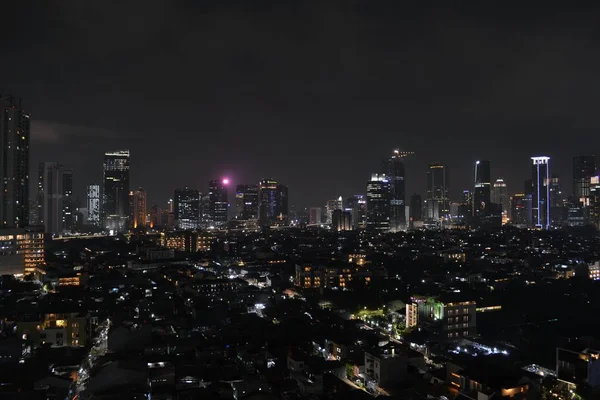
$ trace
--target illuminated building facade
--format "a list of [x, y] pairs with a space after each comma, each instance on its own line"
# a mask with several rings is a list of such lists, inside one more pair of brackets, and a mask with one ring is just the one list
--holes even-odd
[[549, 180], [550, 176], [549, 172], [549, 157], [542, 156], [538, 157], [532, 157], [532, 180], [533, 184], [532, 191], [532, 225], [535, 227], [547, 229], [550, 227], [550, 191]]
[[366, 200], [364, 195], [360, 194], [351, 196], [346, 199], [346, 209], [350, 210], [353, 229], [362, 229], [366, 228], [366, 219], [367, 213]]
[[274, 179], [263, 179], [259, 184], [259, 224], [262, 226], [267, 226], [275, 224], [287, 224], [289, 214], [288, 197], [288, 188], [286, 185], [280, 184]]
[[258, 219], [259, 209], [259, 190], [258, 185], [237, 185], [236, 192], [236, 215], [237, 219], [246, 220], [254, 220]]
[[326, 209], [326, 224], [331, 225], [333, 221], [332, 219], [333, 217], [333, 212], [336, 210], [341, 210], [343, 209], [343, 205], [342, 198], [340, 195], [337, 199], [332, 199], [327, 201], [325, 209]]
[[502, 206], [502, 220], [503, 224], [507, 223], [509, 218], [510, 210], [510, 200], [506, 183], [502, 178], [498, 178], [493, 185], [491, 202]]
[[296, 286], [308, 289], [335, 288], [344, 290], [351, 289], [351, 284], [362, 286], [369, 286], [372, 281], [372, 272], [367, 268], [349, 264], [344, 266], [318, 266], [308, 264], [304, 265], [295, 265], [295, 273], [294, 282]]
[[228, 194], [227, 189], [230, 181], [226, 178], [216, 180], [211, 180], [209, 183], [209, 213], [211, 222], [216, 226], [220, 226], [226, 224], [228, 220]]
[[590, 178], [596, 175], [596, 171], [595, 156], [579, 156], [573, 158], [573, 195], [577, 202], [582, 200], [580, 199], [589, 197], [590, 193]]
[[181, 229], [195, 229], [198, 227], [200, 215], [200, 195], [199, 190], [186, 187], [182, 189], [177, 189], [174, 191], [173, 206], [173, 213], [177, 227]]
[[127, 220], [129, 216], [130, 171], [130, 154], [129, 150], [117, 150], [119, 151], [106, 152], [104, 157], [103, 172], [103, 192], [102, 213], [103, 227], [109, 230], [119, 232], [123, 232], [127, 230]]
[[403, 161], [403, 156], [407, 153], [402, 153], [398, 150], [395, 150], [392, 156], [382, 163], [382, 172], [388, 177], [390, 186], [390, 232], [397, 232], [406, 229], [405, 194], [405, 169]]
[[390, 186], [388, 178], [385, 174], [372, 174], [371, 179], [367, 184], [367, 224], [366, 229], [375, 232], [380, 232], [384, 233], [389, 231], [390, 217]]
[[0, 148], [2, 152], [0, 167], [0, 176], [2, 180], [2, 190], [0, 190], [0, 228], [21, 228], [29, 225], [29, 155], [30, 133], [30, 116], [23, 110], [21, 100], [14, 97], [0, 94]]
[[23, 275], [35, 274], [44, 263], [44, 235], [41, 228], [33, 227], [28, 228], [8, 229], [0, 230], [0, 274], [10, 274]]
[[130, 222], [133, 229], [141, 228], [146, 226], [147, 212], [147, 198], [145, 190], [140, 187], [130, 193]]
[[41, 320], [27, 321], [18, 321], [16, 324], [16, 330], [19, 337], [31, 342], [34, 348], [42, 345], [46, 345], [52, 347], [85, 347], [87, 343], [87, 334], [88, 318], [77, 313], [49, 313], [43, 315]]
[[425, 203], [425, 214], [424, 219], [431, 221], [437, 221], [448, 217], [449, 213], [449, 175], [445, 165], [438, 163], [433, 163], [429, 165], [427, 175], [427, 195]]
[[92, 225], [100, 226], [100, 207], [101, 203], [100, 196], [100, 185], [95, 184], [87, 186], [86, 194], [87, 212], [87, 222]]
[[453, 341], [468, 337], [475, 337], [477, 333], [476, 322], [476, 301], [464, 301], [444, 302], [432, 297], [412, 296], [413, 303], [418, 305], [418, 322], [425, 322], [436, 325], [440, 328], [443, 340]]

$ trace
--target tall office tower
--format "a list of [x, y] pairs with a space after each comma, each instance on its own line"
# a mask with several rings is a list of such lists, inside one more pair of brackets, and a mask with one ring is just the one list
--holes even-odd
[[87, 185], [86, 195], [87, 213], [87, 223], [96, 226], [100, 226], [100, 203], [101, 205], [100, 196], [100, 185], [97, 184]]
[[243, 220], [254, 220], [258, 219], [258, 185], [237, 185], [236, 192], [236, 218]]
[[474, 176], [473, 205], [473, 216], [483, 216], [485, 213], [488, 206], [491, 201], [491, 164], [489, 160], [475, 161]]
[[229, 180], [226, 178], [218, 180], [211, 180], [209, 183], [209, 212], [211, 223], [215, 226], [220, 226], [226, 224], [228, 220], [228, 197], [227, 188], [229, 184]]
[[511, 221], [510, 219], [511, 224], [516, 226], [523, 227], [528, 226], [529, 222], [529, 215], [528, 217], [530, 206], [528, 203], [530, 201], [530, 197], [524, 193], [516, 193], [510, 198], [511, 204]]
[[277, 203], [276, 214], [277, 220], [279, 224], [287, 224], [289, 220], [289, 208], [288, 189], [288, 185], [279, 184], [277, 187]]
[[75, 216], [75, 201], [73, 195], [73, 170], [69, 169], [62, 170], [63, 190], [62, 213], [62, 228], [63, 232], [73, 232], [76, 230], [75, 221], [76, 223]]
[[325, 209], [326, 209], [326, 224], [331, 225], [332, 223], [332, 219], [333, 211], [337, 210], [341, 210], [343, 209], [343, 205], [342, 198], [340, 195], [337, 199], [332, 199], [327, 201]]
[[129, 215], [130, 169], [130, 154], [129, 150], [119, 150], [105, 153], [103, 169], [103, 192], [102, 213], [103, 227], [111, 231], [118, 232], [123, 232], [127, 230], [127, 219]]
[[561, 183], [559, 177], [553, 175], [549, 182], [550, 208], [550, 218], [552, 226], [562, 226], [565, 224], [567, 217], [567, 208], [565, 207], [564, 196], [563, 196]]
[[287, 223], [289, 217], [288, 188], [286, 185], [280, 184], [273, 179], [263, 179], [259, 184], [259, 224], [262, 226], [268, 226], [274, 224], [283, 224]]
[[0, 193], [0, 228], [19, 228], [29, 225], [29, 154], [30, 132], [30, 117], [22, 108], [21, 100], [14, 97], [0, 94], [0, 148], [2, 152], [0, 167], [0, 175], [2, 186]]
[[411, 224], [411, 227], [414, 221], [422, 221], [422, 197], [418, 194], [414, 194], [411, 196], [410, 203], [410, 208], [409, 212]]
[[590, 178], [590, 187], [588, 221], [591, 224], [597, 228], [595, 229], [600, 229], [600, 176], [594, 176]]
[[447, 169], [443, 164], [437, 163], [433, 163], [429, 165], [427, 175], [427, 195], [426, 202], [425, 219], [432, 221], [436, 221], [447, 217], [449, 213], [449, 178]]
[[508, 193], [507, 186], [505, 182], [502, 178], [498, 178], [493, 184], [491, 201], [492, 203], [501, 205], [503, 218], [503, 223], [506, 223], [508, 221], [510, 210], [510, 199]]
[[39, 164], [38, 196], [37, 194], [38, 203], [38, 207], [40, 211], [40, 224], [44, 225], [45, 232], [54, 234], [61, 233], [63, 229], [63, 202], [64, 194], [63, 185], [64, 183], [62, 166], [55, 162], [43, 162]]
[[533, 184], [532, 191], [532, 222], [533, 226], [546, 229], [550, 227], [550, 200], [549, 172], [549, 157], [541, 156], [539, 157], [531, 157], [532, 163], [532, 180]]
[[144, 227], [146, 226], [147, 212], [147, 198], [146, 193], [144, 189], [139, 187], [135, 190], [130, 192], [130, 203], [129, 207], [130, 211], [130, 224], [133, 229]]
[[396, 232], [406, 229], [405, 196], [405, 170], [402, 155], [398, 150], [394, 150], [393, 155], [382, 163], [382, 171], [389, 179], [391, 196], [390, 213], [390, 232]]
[[590, 194], [590, 179], [596, 175], [596, 171], [595, 156], [579, 156], [573, 158], [573, 195], [576, 201], [582, 202], [581, 198], [587, 198]]
[[343, 231], [347, 231], [352, 230], [352, 221], [351, 223], [352, 216], [350, 210], [341, 210], [337, 209], [339, 210], [334, 210], [332, 217], [332, 229], [337, 232]]
[[317, 225], [322, 223], [322, 211], [321, 207], [311, 207], [309, 210], [309, 224], [313, 225]]
[[353, 229], [364, 229], [366, 226], [366, 200], [364, 195], [360, 194], [351, 196], [346, 199], [346, 209], [350, 210]]
[[375, 232], [388, 232], [390, 227], [390, 186], [387, 176], [384, 174], [372, 174], [371, 179], [367, 184], [367, 230]]
[[200, 215], [200, 195], [198, 190], [186, 187], [182, 189], [177, 189], [174, 191], [173, 204], [173, 212], [176, 226], [181, 229], [194, 229], [198, 228]]

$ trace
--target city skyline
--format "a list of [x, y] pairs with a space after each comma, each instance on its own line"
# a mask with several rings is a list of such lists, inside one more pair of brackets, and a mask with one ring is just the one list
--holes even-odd
[[[9, 25], [31, 27], [17, 40], [3, 44], [3, 54], [13, 62], [0, 66], [1, 90], [23, 98], [26, 110], [32, 114], [31, 165], [54, 160], [78, 172], [74, 195], [82, 199], [86, 184], [100, 181], [102, 152], [125, 147], [132, 153], [132, 184], [146, 188], [150, 204], [161, 204], [178, 187], [203, 185], [214, 176], [230, 176], [234, 183], [254, 183], [271, 175], [295, 189], [291, 201], [298, 207], [314, 205], [342, 193], [362, 192], [363, 182], [393, 148], [409, 149], [418, 155], [406, 163], [406, 195], [426, 192], [422, 172], [428, 163], [438, 161], [447, 165], [453, 177], [451, 197], [458, 198], [462, 189], [471, 187], [472, 163], [479, 159], [490, 160], [510, 187], [528, 177], [528, 157], [544, 153], [553, 159], [553, 170], [566, 180], [571, 174], [571, 155], [587, 154], [600, 147], [594, 108], [596, 67], [600, 65], [600, 57], [581, 49], [594, 43], [595, 12], [559, 9], [539, 10], [481, 5], [465, 8], [424, 9], [388, 2], [355, 2], [345, 6], [318, 3], [313, 7], [259, 2], [252, 6], [226, 1], [215, 4], [174, 4], [148, 5], [140, 14], [133, 1], [125, 1], [118, 16], [107, 5], [97, 4], [88, 9], [76, 3], [60, 6], [41, 5], [31, 14], [24, 4], [8, 4]], [[137, 29], [129, 30], [129, 14], [138, 14]], [[527, 34], [534, 20], [537, 34]], [[347, 160], [353, 160], [349, 175]], [[218, 17], [219, 24], [208, 23]]]

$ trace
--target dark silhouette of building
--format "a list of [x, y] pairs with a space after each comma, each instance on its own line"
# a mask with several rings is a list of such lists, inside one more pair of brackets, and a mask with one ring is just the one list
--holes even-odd
[[288, 188], [286, 185], [280, 184], [274, 179], [266, 178], [259, 183], [259, 224], [262, 226], [267, 226], [275, 224], [286, 224], [289, 216], [288, 193]]
[[196, 189], [191, 189], [188, 187], [181, 189], [177, 189], [174, 191], [173, 204], [173, 212], [176, 226], [182, 229], [195, 229], [198, 227], [200, 214], [200, 192]]
[[29, 225], [29, 155], [30, 133], [30, 116], [23, 109], [21, 100], [14, 97], [0, 94], [0, 149], [2, 149], [2, 161], [0, 165], [0, 175], [2, 179], [2, 190], [0, 190], [0, 228], [21, 228]]
[[258, 185], [237, 185], [236, 192], [236, 218], [243, 220], [253, 220], [258, 219], [259, 209], [259, 190]]
[[421, 196], [417, 194], [412, 194], [410, 202], [409, 215], [411, 223], [415, 221], [422, 221], [422, 198]]
[[216, 226], [220, 226], [226, 224], [228, 220], [228, 194], [227, 189], [230, 181], [226, 178], [216, 180], [211, 180], [209, 183], [209, 214], [211, 222]]
[[427, 193], [424, 219], [431, 221], [437, 221], [448, 217], [449, 213], [449, 175], [445, 165], [438, 163], [431, 163], [428, 168], [427, 177]]
[[388, 177], [390, 188], [390, 231], [395, 232], [403, 230], [406, 228], [405, 194], [405, 169], [402, 157], [399, 151], [395, 150], [393, 155], [382, 163], [382, 173]]

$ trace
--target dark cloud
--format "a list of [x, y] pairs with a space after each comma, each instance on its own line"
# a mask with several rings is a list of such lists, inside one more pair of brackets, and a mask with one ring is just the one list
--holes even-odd
[[408, 164], [408, 191], [424, 191], [426, 163], [434, 160], [449, 163], [453, 194], [470, 185], [471, 163], [478, 158], [491, 158], [494, 176], [504, 176], [512, 192], [520, 189], [529, 169], [528, 157], [545, 152], [554, 159], [553, 169], [568, 181], [570, 156], [591, 153], [600, 143], [596, 113], [600, 56], [594, 50], [598, 42], [597, 9], [511, 8], [502, 3], [487, 2], [477, 6], [420, 8], [393, 1], [149, 1], [96, 1], [66, 0], [58, 2], [11, 2], [7, 11], [13, 16], [5, 30], [16, 33], [1, 43], [4, 62], [0, 64], [0, 87], [22, 96], [34, 116], [32, 163], [52, 159], [75, 167], [79, 194], [86, 183], [100, 180], [103, 150], [131, 148], [133, 184], [147, 187], [152, 201], [165, 202], [175, 186], [196, 185], [203, 189], [209, 179], [227, 173], [239, 181], [254, 181], [269, 175], [289, 184], [293, 204], [322, 204], [327, 198], [362, 191], [369, 175], [395, 146], [418, 152]]

